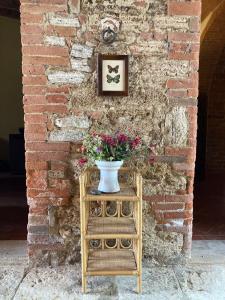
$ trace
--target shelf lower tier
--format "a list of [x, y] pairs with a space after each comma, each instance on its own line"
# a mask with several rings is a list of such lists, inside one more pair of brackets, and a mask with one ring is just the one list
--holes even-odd
[[136, 233], [135, 223], [133, 218], [128, 218], [124, 217], [120, 218], [114, 217], [91, 217], [88, 221], [87, 233], [85, 237], [85, 238], [89, 239], [94, 238], [94, 239], [103, 238], [120, 238], [118, 237], [125, 238], [138, 238], [137, 231]]
[[137, 265], [134, 253], [132, 250], [118, 249], [105, 249], [103, 250], [92, 250], [89, 252], [87, 266], [87, 270], [86, 275], [99, 275], [97, 276], [106, 275], [138, 275]]

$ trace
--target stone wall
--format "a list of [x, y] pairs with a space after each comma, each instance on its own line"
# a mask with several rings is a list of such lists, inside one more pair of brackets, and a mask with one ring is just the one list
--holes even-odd
[[[199, 31], [200, 1], [140, 0], [107, 0], [103, 1], [93, 0], [48, 0], [21, 0], [21, 25], [23, 52], [23, 75], [26, 147], [27, 191], [28, 203], [30, 208], [28, 230], [29, 255], [32, 262], [56, 264], [79, 260], [79, 191], [78, 182], [74, 178], [76, 162], [80, 155], [79, 148], [83, 134], [91, 130], [108, 130], [133, 128], [139, 130], [141, 135], [147, 143], [156, 143], [158, 153], [154, 164], [146, 164], [140, 165], [144, 180], [144, 255], [157, 261], [167, 263], [189, 254], [191, 245], [192, 231], [192, 214], [193, 184], [196, 138], [196, 123], [198, 84]], [[96, 57], [98, 53], [129, 54], [129, 97], [98, 97], [96, 90]], [[107, 17], [113, 18], [122, 23], [116, 41], [111, 45], [105, 45], [101, 39], [101, 20]]]

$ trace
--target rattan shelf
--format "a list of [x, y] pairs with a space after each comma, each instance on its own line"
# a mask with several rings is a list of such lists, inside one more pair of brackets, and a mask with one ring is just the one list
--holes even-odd
[[137, 275], [138, 271], [137, 270], [137, 265], [134, 253], [132, 250], [110, 249], [100, 250], [90, 251], [88, 258], [87, 271], [87, 275], [96, 275], [100, 276], [105, 275], [118, 275], [118, 273], [125, 275]]
[[87, 232], [85, 236], [86, 239], [93, 239], [110, 238], [114, 239], [117, 238], [128, 238], [126, 239], [138, 238], [138, 235], [135, 226], [135, 220], [132, 218], [126, 218], [104, 217], [93, 217], [88, 220]]
[[86, 292], [86, 286], [87, 276], [128, 275], [132, 275], [137, 276], [137, 291], [141, 293], [142, 257], [142, 180], [141, 175], [126, 168], [121, 168], [120, 173], [120, 179], [121, 189], [120, 193], [93, 195], [89, 191], [97, 186], [99, 173], [95, 167], [84, 172], [80, 177], [80, 201], [81, 223], [81, 245], [82, 267], [82, 286], [83, 292]]

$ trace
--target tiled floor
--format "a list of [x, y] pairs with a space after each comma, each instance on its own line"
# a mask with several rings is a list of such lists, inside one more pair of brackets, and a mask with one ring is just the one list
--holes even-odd
[[194, 200], [194, 218], [193, 235], [193, 239], [198, 240], [225, 240], [225, 174], [220, 174], [218, 175], [210, 175], [203, 181], [195, 185]]
[[28, 207], [26, 203], [26, 198], [25, 177], [21, 176], [13, 176], [9, 174], [0, 174], [0, 240], [25, 240], [27, 233], [27, 225]]

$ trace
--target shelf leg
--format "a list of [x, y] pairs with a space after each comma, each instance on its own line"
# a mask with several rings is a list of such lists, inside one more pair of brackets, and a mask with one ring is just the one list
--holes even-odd
[[87, 280], [86, 276], [82, 276], [82, 292], [85, 293], [86, 293], [87, 281]]
[[138, 275], [137, 278], [137, 293], [141, 293], [142, 291], [142, 279], [141, 275]]

